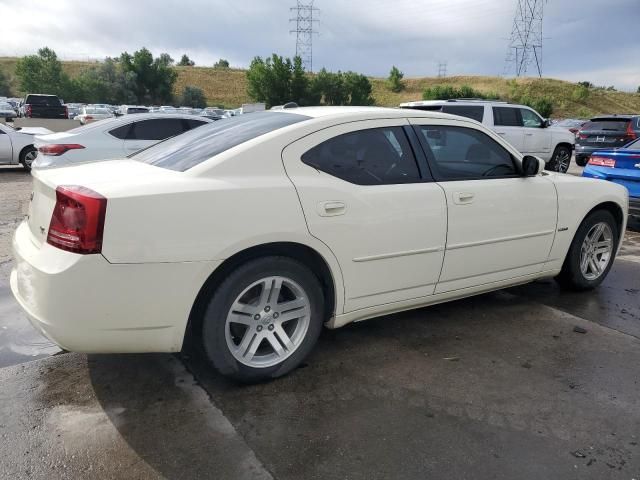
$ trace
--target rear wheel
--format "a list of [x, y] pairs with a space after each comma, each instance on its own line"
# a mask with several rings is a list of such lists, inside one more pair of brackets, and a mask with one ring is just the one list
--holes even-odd
[[20, 162], [23, 166], [26, 171], [31, 171], [32, 163], [36, 159], [37, 155], [37, 150], [34, 146], [29, 146], [22, 151], [20, 155]]
[[612, 215], [608, 211], [600, 210], [589, 215], [580, 226], [574, 237], [560, 274], [555, 278], [561, 286], [572, 290], [587, 290], [595, 288], [603, 282], [612, 266], [618, 242], [619, 234], [617, 225]]
[[588, 157], [582, 156], [577, 156], [576, 159], [576, 163], [577, 165], [582, 167], [586, 166], [586, 165], [588, 161]]
[[570, 165], [572, 152], [570, 148], [566, 146], [561, 145], [557, 146], [551, 159], [548, 164], [548, 169], [554, 171], [561, 173], [566, 173], [568, 170]]
[[266, 257], [246, 263], [232, 272], [214, 293], [204, 315], [202, 333], [203, 344], [207, 356], [215, 368], [224, 375], [243, 382], [255, 382], [279, 377], [289, 372], [300, 364], [313, 348], [322, 329], [323, 317], [323, 293], [317, 278], [305, 265], [286, 257]]

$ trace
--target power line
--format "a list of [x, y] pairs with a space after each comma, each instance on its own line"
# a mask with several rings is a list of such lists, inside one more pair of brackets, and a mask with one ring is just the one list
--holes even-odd
[[517, 7], [513, 23], [510, 41], [505, 62], [505, 74], [514, 74], [518, 77], [525, 76], [530, 65], [535, 63], [538, 76], [542, 78], [542, 48], [543, 6], [546, 0], [517, 0]]
[[296, 33], [296, 56], [300, 57], [303, 65], [307, 71], [313, 72], [313, 35], [318, 33], [314, 28], [318, 21], [314, 16], [319, 12], [318, 8], [314, 7], [314, 1], [312, 0], [305, 2], [298, 0], [296, 6], [289, 9], [296, 17], [290, 19], [290, 22], [295, 22], [295, 29], [290, 31], [290, 33]]

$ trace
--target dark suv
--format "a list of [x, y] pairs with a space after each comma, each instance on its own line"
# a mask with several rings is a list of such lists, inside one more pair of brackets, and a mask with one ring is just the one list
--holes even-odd
[[624, 146], [636, 138], [640, 137], [640, 115], [608, 115], [593, 118], [582, 126], [576, 135], [575, 151], [576, 163], [580, 166], [586, 165], [591, 154], [597, 150], [610, 149]]

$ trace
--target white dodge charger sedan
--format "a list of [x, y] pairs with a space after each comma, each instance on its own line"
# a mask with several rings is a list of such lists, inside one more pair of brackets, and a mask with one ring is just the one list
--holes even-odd
[[331, 328], [377, 316], [451, 300], [551, 276], [570, 289], [586, 290], [598, 286], [608, 274], [624, 233], [628, 206], [627, 190], [613, 183], [541, 171], [545, 163], [535, 157], [523, 157], [499, 136], [474, 120], [438, 113], [364, 107], [321, 107], [289, 109], [245, 115], [208, 125], [156, 145], [126, 159], [35, 171], [29, 216], [17, 229], [13, 244], [17, 264], [11, 275], [11, 290], [38, 329], [64, 349], [82, 352], [173, 352], [181, 349], [187, 328], [200, 339], [211, 362], [223, 374], [245, 382], [277, 377], [291, 371], [310, 353], [324, 324]]

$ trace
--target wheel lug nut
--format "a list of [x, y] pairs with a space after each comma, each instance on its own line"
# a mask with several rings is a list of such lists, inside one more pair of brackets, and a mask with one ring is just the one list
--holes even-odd
[[273, 329], [274, 331], [274, 326], [275, 325], [271, 324], [268, 326], [268, 330], [272, 331]]
[[254, 317], [255, 320], [259, 320], [261, 318], [259, 314], [255, 314]]
[[260, 332], [264, 329], [263, 328], [262, 326], [258, 326], [257, 329], [258, 332]]
[[273, 317], [274, 319], [279, 317], [279, 313], [278, 312], [274, 312]]
[[266, 306], [264, 310], [266, 311], [264, 312], [269, 312], [271, 310], [270, 306]]

